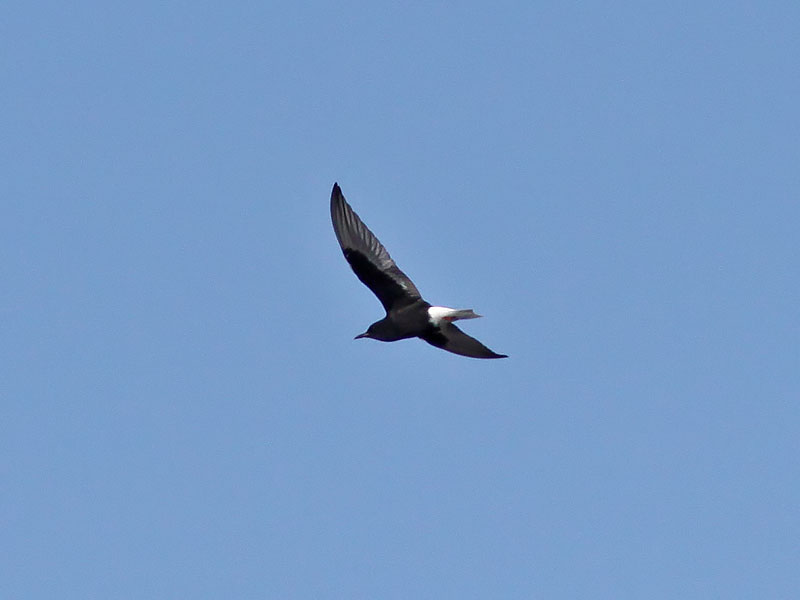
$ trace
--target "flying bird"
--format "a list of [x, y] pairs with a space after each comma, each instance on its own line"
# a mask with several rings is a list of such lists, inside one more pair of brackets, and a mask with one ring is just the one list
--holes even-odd
[[377, 238], [367, 227], [347, 202], [339, 186], [336, 182], [332, 190], [330, 207], [333, 228], [344, 255], [357, 277], [378, 297], [386, 312], [385, 317], [369, 326], [368, 330], [355, 338], [370, 338], [387, 342], [418, 337], [434, 346], [456, 354], [469, 357], [490, 359], [508, 357], [494, 352], [459, 329], [453, 322], [462, 319], [471, 319], [481, 317], [471, 309], [456, 309], [432, 305], [424, 300], [414, 283], [402, 272]]

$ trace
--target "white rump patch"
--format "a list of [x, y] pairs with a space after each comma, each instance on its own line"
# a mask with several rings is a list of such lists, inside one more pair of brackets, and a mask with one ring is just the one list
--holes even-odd
[[456, 309], [438, 306], [432, 306], [428, 308], [429, 320], [434, 326], [438, 326], [443, 321], [450, 322], [462, 319], [469, 319], [482, 317], [476, 313], [471, 309]]

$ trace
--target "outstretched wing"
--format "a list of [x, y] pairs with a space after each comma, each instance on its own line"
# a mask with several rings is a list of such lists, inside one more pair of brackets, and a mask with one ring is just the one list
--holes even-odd
[[498, 358], [506, 358], [507, 355], [498, 354], [492, 351], [477, 340], [466, 334], [454, 324], [442, 321], [438, 328], [419, 337], [430, 344], [437, 347], [459, 355], [470, 357], [491, 359]]
[[413, 282], [399, 269], [385, 248], [361, 220], [346, 201], [338, 184], [334, 184], [331, 196], [331, 215], [333, 227], [344, 255], [360, 281], [373, 291], [387, 311], [395, 307], [410, 303], [422, 297]]

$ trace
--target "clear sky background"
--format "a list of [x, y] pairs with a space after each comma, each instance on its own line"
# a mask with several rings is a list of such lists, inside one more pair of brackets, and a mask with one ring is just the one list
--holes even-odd
[[[800, 99], [800, 5], [796, 2], [584, 2], [400, 3], [11, 2], [0, 11], [0, 253], [0, 327], [0, 595], [4, 598], [543, 598], [800, 598]], [[390, 344], [351, 338], [383, 315], [378, 301], [351, 274], [329, 224], [329, 194], [334, 181], [430, 302], [473, 309], [486, 316], [463, 328], [509, 359], [487, 362], [450, 355], [416, 339]]]

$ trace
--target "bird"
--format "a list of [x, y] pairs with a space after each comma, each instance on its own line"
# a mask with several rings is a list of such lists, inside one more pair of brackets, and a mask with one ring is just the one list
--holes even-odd
[[416, 286], [406, 274], [400, 270], [385, 248], [347, 202], [338, 183], [334, 183], [331, 195], [330, 209], [333, 229], [345, 258], [360, 281], [376, 295], [386, 311], [385, 317], [369, 326], [366, 332], [357, 335], [354, 339], [368, 338], [388, 342], [417, 337], [436, 347], [458, 355], [484, 359], [507, 358], [507, 355], [495, 353], [480, 342], [462, 331], [453, 322], [457, 320], [480, 318], [472, 309], [455, 309], [442, 306], [435, 306], [424, 300]]

